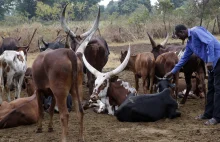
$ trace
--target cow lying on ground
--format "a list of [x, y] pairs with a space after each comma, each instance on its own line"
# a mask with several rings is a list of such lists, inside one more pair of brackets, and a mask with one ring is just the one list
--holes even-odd
[[168, 118], [172, 119], [178, 117], [180, 117], [181, 113], [177, 111], [178, 105], [176, 101], [171, 97], [171, 89], [166, 87], [172, 86], [171, 85], [168, 80], [163, 80], [163, 82], [158, 82], [159, 90], [162, 92], [155, 94], [147, 94], [135, 96], [129, 96], [120, 106], [117, 110], [116, 109], [115, 115], [119, 121], [126, 122], [153, 122], [164, 118]]
[[20, 94], [23, 81], [26, 69], [27, 68], [26, 63], [25, 55], [23, 50], [19, 51], [20, 52], [14, 51], [10, 51], [5, 51], [4, 52], [0, 57], [0, 79], [1, 89], [2, 93], [0, 95], [0, 105], [2, 102], [2, 95], [3, 93], [4, 95], [4, 90], [6, 91], [8, 98], [9, 103], [11, 101], [10, 96], [10, 86], [13, 84], [15, 88], [15, 99], [18, 98], [20, 98]]
[[97, 102], [93, 102], [92, 100], [89, 100], [88, 104], [85, 105], [84, 108], [85, 109], [92, 107], [96, 107], [95, 110], [95, 112], [99, 113], [103, 113], [107, 109], [109, 115], [114, 115], [114, 113], [118, 106], [120, 106], [124, 101], [130, 93], [135, 94], [137, 93], [136, 89], [132, 87], [131, 86], [129, 83], [121, 80], [116, 76], [117, 77], [110, 78], [109, 81], [109, 85], [102, 89], [98, 95], [100, 99], [101, 100], [97, 100]]
[[33, 124], [37, 122], [39, 116], [38, 113], [38, 107], [36, 94], [31, 95], [33, 96], [22, 98], [17, 99], [13, 101], [12, 101], [9, 103], [5, 101], [1, 104], [0, 109], [0, 129], [7, 128], [16, 127], [22, 125], [28, 125]]
[[[107, 95], [112, 92], [111, 96], [115, 93], [118, 94], [121, 92], [115, 92], [113, 93], [113, 91], [115, 91], [118, 89], [114, 89], [114, 86], [113, 89], [114, 90], [109, 90], [109, 86], [112, 85], [110, 81], [109, 81], [111, 77], [119, 73], [126, 67], [130, 57], [130, 44], [129, 46], [128, 52], [124, 60], [117, 68], [112, 71], [105, 73], [100, 72], [94, 68], [94, 67], [89, 64], [84, 55], [83, 57], [83, 61], [85, 65], [90, 72], [96, 76], [96, 78], [92, 95], [90, 97], [91, 101], [94, 102], [98, 101], [99, 105], [103, 104], [102, 102], [105, 102], [103, 108], [107, 103], [108, 113], [110, 114], [114, 114], [114, 111], [110, 103], [109, 102], [110, 98]], [[119, 102], [115, 101], [115, 103], [119, 104], [121, 103], [121, 99]], [[122, 89], [124, 91], [128, 93], [128, 90], [126, 89]], [[120, 87], [118, 84], [117, 86], [120, 88]], [[112, 97], [111, 99], [113, 99]], [[102, 107], [101, 105], [100, 107]], [[100, 100], [101, 98], [101, 101]], [[123, 99], [122, 100], [123, 102]]]

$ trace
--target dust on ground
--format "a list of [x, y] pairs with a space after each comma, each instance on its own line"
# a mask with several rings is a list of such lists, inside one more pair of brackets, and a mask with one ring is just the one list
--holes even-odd
[[[205, 100], [203, 99], [188, 99], [185, 105], [181, 106], [180, 109], [182, 116], [178, 118], [172, 120], [168, 119], [163, 119], [157, 122], [137, 123], [120, 122], [113, 116], [105, 114], [98, 114], [94, 113], [92, 109], [86, 110], [84, 119], [85, 129], [84, 134], [86, 142], [145, 142], [149, 141], [162, 142], [168, 142], [172, 141], [177, 142], [193, 141], [193, 142], [197, 141], [204, 142], [213, 141], [215, 142], [220, 141], [220, 125], [212, 126], [205, 126], [203, 121], [198, 121], [194, 120], [194, 117], [203, 112], [204, 108]], [[49, 120], [49, 116], [46, 112], [43, 123], [43, 133], [35, 133], [37, 126], [36, 124], [0, 130], [0, 142], [56, 142], [60, 141], [61, 131], [61, 127], [59, 119], [59, 114], [54, 114], [54, 129], [55, 131], [51, 133], [47, 132], [47, 128]], [[119, 63], [120, 51], [128, 49], [128, 45], [117, 47], [118, 46], [110, 47], [111, 55], [107, 64], [104, 71], [109, 71], [116, 67]], [[71, 111], [69, 122], [68, 141], [74, 142], [78, 140], [79, 128], [75, 113]], [[151, 49], [150, 45], [144, 44], [131, 45], [131, 50], [133, 54], [140, 52], [150, 51]], [[126, 81], [130, 82], [134, 87], [134, 78], [133, 73], [128, 71], [124, 71], [118, 75]], [[28, 55], [28, 66], [30, 66], [38, 53], [32, 53]], [[84, 92], [85, 98], [89, 97], [88, 93], [88, 89], [84, 86]], [[139, 94], [143, 93], [140, 79], [140, 87]]]

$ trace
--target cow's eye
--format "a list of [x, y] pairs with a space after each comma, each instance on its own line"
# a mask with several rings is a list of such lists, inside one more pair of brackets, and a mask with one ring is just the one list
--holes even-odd
[[104, 83], [101, 85], [106, 86], [106, 82], [102, 82]]

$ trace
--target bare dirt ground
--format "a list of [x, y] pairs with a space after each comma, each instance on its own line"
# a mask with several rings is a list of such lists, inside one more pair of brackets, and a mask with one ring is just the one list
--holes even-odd
[[[145, 123], [123, 123], [118, 121], [114, 116], [110, 116], [106, 114], [98, 114], [94, 113], [92, 109], [85, 111], [85, 117], [84, 121], [85, 127], [84, 135], [87, 142], [145, 142], [150, 141], [171, 142], [169, 141], [180, 142], [190, 141], [215, 142], [220, 141], [220, 125], [212, 126], [205, 126], [203, 121], [197, 121], [193, 118], [204, 111], [204, 99], [189, 99], [184, 106], [180, 106], [180, 110], [183, 115], [179, 118], [173, 120], [165, 119], [155, 122]], [[51, 133], [47, 132], [47, 127], [49, 120], [49, 115], [45, 113], [43, 133], [35, 133], [36, 128], [36, 124], [27, 126], [23, 126], [1, 130], [0, 131], [0, 142], [56, 142], [60, 141], [61, 131], [61, 127], [58, 114], [54, 114], [54, 127], [55, 131]], [[109, 71], [116, 67], [119, 63], [118, 58], [119, 60], [120, 52], [121, 50], [125, 50], [129, 47], [127, 46], [114, 47], [110, 47], [111, 55], [107, 64], [104, 71]], [[78, 128], [79, 128], [75, 113], [71, 111], [70, 115], [68, 141], [75, 142], [78, 138]], [[137, 45], [131, 45], [132, 49], [132, 53], [142, 52], [146, 51], [150, 51], [150, 46], [146, 44], [139, 44]], [[119, 74], [120, 77], [134, 85], [134, 77], [132, 73], [127, 71], [123, 71], [123, 72]], [[30, 53], [28, 59], [28, 65], [30, 66], [38, 53]], [[88, 89], [84, 86], [84, 92], [85, 98], [88, 98]], [[139, 93], [142, 94], [141, 80]]]

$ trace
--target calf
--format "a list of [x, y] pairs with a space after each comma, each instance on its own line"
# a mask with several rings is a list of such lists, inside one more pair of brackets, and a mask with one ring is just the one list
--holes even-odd
[[[197, 73], [197, 83], [198, 85], [196, 90], [198, 90], [200, 91], [197, 91], [197, 95], [200, 95], [200, 97], [205, 97], [201, 94], [206, 94], [205, 79], [206, 72], [204, 62], [198, 57], [194, 54], [190, 57], [190, 58], [188, 62], [184, 65], [182, 70], [180, 70], [184, 72], [185, 79], [187, 86], [186, 88], [187, 90], [184, 97], [180, 103], [183, 104], [185, 103], [190, 90], [191, 90], [192, 86], [191, 79], [193, 71]], [[160, 54], [171, 51], [178, 53], [176, 54], [179, 54], [179, 51], [181, 55], [181, 50], [183, 50], [185, 46], [183, 45], [172, 45], [166, 49], [165, 46], [168, 40], [169, 36], [167, 34], [167, 38], [160, 44], [156, 44], [156, 43], [150, 35], [148, 33], [148, 36], [152, 45], [152, 51], [150, 51], [154, 54], [155, 60]]]
[[26, 92], [28, 95], [29, 96], [30, 96], [34, 93], [35, 89], [35, 88], [32, 77], [32, 69], [29, 67], [28, 67], [25, 73], [24, 80], [24, 81]]
[[94, 102], [91, 100], [88, 101], [90, 102], [83, 107], [87, 109], [89, 107], [97, 106], [98, 108], [95, 109], [95, 112], [100, 113], [106, 112], [105, 111], [107, 107], [108, 114], [110, 115], [114, 115], [114, 113], [118, 106], [120, 106], [124, 101], [130, 93], [135, 94], [137, 93], [136, 89], [132, 87], [131, 86], [129, 83], [116, 78], [110, 78], [109, 81], [109, 85], [103, 86], [102, 89], [98, 95], [99, 96], [99, 100], [96, 101], [98, 102]]
[[8, 101], [10, 102], [11, 101], [10, 96], [10, 87], [12, 84], [13, 83], [15, 87], [15, 98], [20, 98], [20, 94], [24, 76], [27, 67], [26, 64], [25, 56], [23, 50], [18, 52], [16, 51], [5, 51], [0, 57], [0, 80], [2, 93], [0, 95], [0, 105], [2, 102], [2, 94], [4, 94], [4, 91], [5, 89], [8, 97]]
[[0, 107], [0, 129], [7, 128], [16, 127], [22, 125], [28, 125], [33, 124], [37, 122], [39, 116], [38, 113], [38, 106], [36, 94], [33, 94], [33, 95], [29, 97], [21, 98], [15, 100], [9, 103], [4, 101]]
[[[155, 61], [154, 56], [152, 53], [148, 52], [143, 52], [145, 53], [139, 53], [136, 55], [131, 56], [127, 65], [125, 69], [131, 70], [134, 74], [135, 78], [135, 85], [137, 92], [139, 88], [139, 78], [142, 78], [143, 86], [144, 93], [147, 93], [148, 86], [150, 86], [150, 93], [154, 92], [153, 91], [153, 85], [155, 70], [154, 71], [155, 65]], [[120, 62], [121, 61], [122, 63], [127, 54], [127, 51], [123, 52], [121, 52]], [[149, 84], [148, 85], [148, 80], [150, 80]]]
[[180, 112], [177, 112], [178, 105], [175, 100], [171, 97], [171, 89], [166, 88], [168, 89], [165, 89], [161, 92], [157, 94], [151, 94], [135, 96], [132, 96], [126, 99], [121, 105], [115, 113], [115, 115], [119, 121], [126, 122], [153, 122], [164, 118], [168, 118], [172, 119], [181, 116]]

